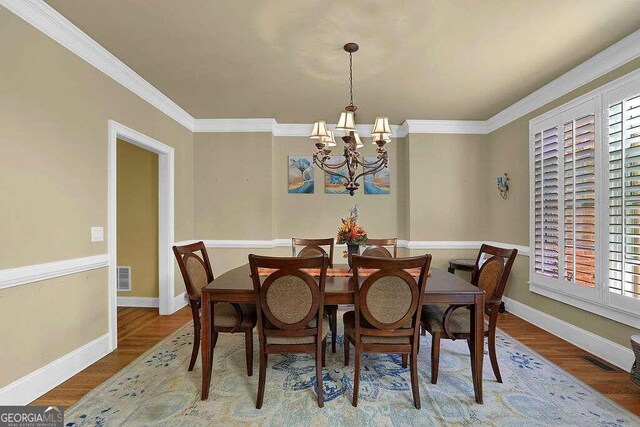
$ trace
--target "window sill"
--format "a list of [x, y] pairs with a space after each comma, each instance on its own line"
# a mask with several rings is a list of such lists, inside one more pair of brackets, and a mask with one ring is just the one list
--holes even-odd
[[635, 314], [613, 307], [600, 303], [584, 299], [572, 294], [567, 293], [539, 284], [533, 282], [529, 282], [529, 290], [532, 292], [587, 311], [617, 322], [622, 323], [640, 329], [640, 315]]

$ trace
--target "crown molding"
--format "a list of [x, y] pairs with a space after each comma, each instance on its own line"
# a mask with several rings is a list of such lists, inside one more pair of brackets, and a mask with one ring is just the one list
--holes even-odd
[[421, 120], [407, 119], [404, 123], [406, 126], [406, 132], [409, 134], [485, 134], [489, 133], [486, 121], [462, 120]]
[[604, 50], [517, 102], [498, 113], [486, 121], [488, 132], [492, 132], [521, 117], [569, 93], [635, 59], [640, 57], [640, 29]]
[[202, 132], [207, 133], [227, 132], [231, 133], [236, 132], [273, 132], [274, 128], [277, 124], [276, 120], [273, 118], [247, 118], [245, 119], [195, 119], [194, 121], [193, 132], [198, 133]]
[[188, 129], [193, 131], [194, 123], [194, 118], [188, 113], [156, 88], [121, 61], [50, 6], [40, 0], [0, 0], [0, 4], [52, 39], [72, 52], [156, 108]]
[[[278, 124], [275, 119], [196, 119], [165, 95], [42, 0], [0, 0], [0, 4], [33, 26], [185, 127], [193, 132], [271, 132], [276, 136], [309, 136], [311, 124]], [[401, 126], [391, 126], [394, 136], [403, 137], [410, 133], [445, 134], [485, 134], [490, 133], [568, 93], [594, 80], [640, 56], [640, 30], [638, 30], [517, 102], [484, 121], [446, 120], [406, 120]], [[372, 125], [358, 125], [358, 133], [368, 136]]]

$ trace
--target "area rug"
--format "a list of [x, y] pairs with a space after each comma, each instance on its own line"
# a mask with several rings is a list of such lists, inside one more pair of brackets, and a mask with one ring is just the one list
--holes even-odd
[[422, 337], [419, 370], [422, 410], [413, 408], [409, 371], [401, 367], [399, 355], [364, 355], [362, 363], [359, 401], [357, 409], [351, 405], [353, 377], [353, 350], [349, 367], [343, 367], [343, 338], [338, 336], [338, 353], [327, 352], [327, 366], [323, 371], [325, 407], [321, 409], [316, 404], [314, 360], [306, 355], [269, 355], [263, 409], [255, 409], [257, 386], [257, 337], [255, 337], [254, 377], [246, 377], [243, 334], [220, 334], [215, 353], [209, 401], [200, 401], [201, 373], [199, 359], [192, 373], [187, 371], [192, 346], [193, 328], [187, 325], [165, 339], [66, 411], [65, 422], [67, 426], [156, 425], [161, 426], [250, 425], [337, 425], [358, 426], [371, 425], [394, 426], [418, 425], [505, 426], [619, 426], [640, 425], [640, 419], [500, 330], [497, 337], [497, 353], [504, 383], [496, 383], [487, 355], [484, 366], [484, 405], [475, 404], [470, 370], [468, 349], [465, 342], [443, 340], [438, 385], [430, 384], [430, 336]]

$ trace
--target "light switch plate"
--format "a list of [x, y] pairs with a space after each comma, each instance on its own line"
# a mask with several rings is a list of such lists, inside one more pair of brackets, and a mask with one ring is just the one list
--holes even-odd
[[104, 236], [103, 227], [91, 227], [91, 242], [99, 242], [104, 241]]

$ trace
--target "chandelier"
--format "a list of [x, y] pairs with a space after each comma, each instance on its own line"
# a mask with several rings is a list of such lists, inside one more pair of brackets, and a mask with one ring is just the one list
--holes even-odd
[[[336, 129], [344, 132], [342, 139], [344, 143], [344, 158], [337, 162], [331, 161], [331, 149], [336, 146], [334, 132], [328, 129], [325, 121], [315, 121], [310, 137], [314, 142], [317, 149], [313, 156], [314, 164], [327, 173], [341, 178], [350, 195], [353, 196], [355, 191], [360, 187], [358, 180], [366, 175], [372, 175], [387, 167], [388, 156], [385, 144], [391, 141], [391, 132], [387, 117], [377, 117], [372, 130], [373, 144], [377, 146], [377, 154], [376, 161], [366, 162], [363, 156], [357, 151], [364, 146], [356, 129], [355, 114], [357, 108], [353, 103], [353, 65], [352, 56], [359, 48], [358, 44], [351, 42], [344, 45], [344, 49], [349, 55], [349, 85], [350, 103], [340, 115]], [[363, 172], [358, 173], [361, 167]]]

